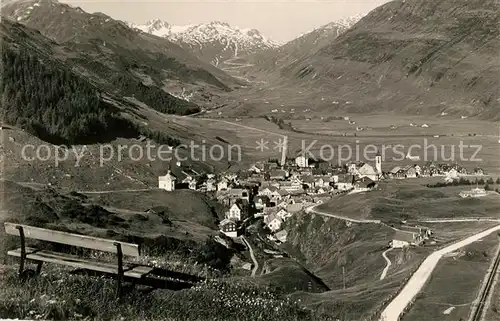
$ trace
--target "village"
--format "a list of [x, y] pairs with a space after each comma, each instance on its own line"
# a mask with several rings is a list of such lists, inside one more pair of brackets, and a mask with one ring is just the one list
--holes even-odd
[[[481, 168], [476, 168], [471, 172], [457, 164], [436, 164], [429, 162], [423, 166], [417, 165], [396, 166], [388, 171], [382, 171], [382, 158], [380, 154], [376, 154], [374, 165], [362, 162], [351, 162], [342, 166], [320, 161], [313, 161], [300, 154], [294, 158], [282, 158], [281, 162], [273, 159], [254, 163], [247, 169], [233, 173], [225, 172], [217, 174], [200, 175], [191, 169], [185, 168], [178, 162], [168, 170], [167, 174], [158, 178], [159, 188], [168, 191], [179, 189], [189, 189], [207, 193], [212, 193], [219, 203], [223, 204], [227, 210], [220, 224], [220, 232], [229, 237], [235, 238], [244, 233], [246, 223], [261, 219], [267, 231], [267, 238], [278, 243], [286, 242], [287, 233], [282, 224], [296, 213], [326, 202], [333, 196], [341, 194], [353, 194], [367, 192], [377, 189], [380, 181], [384, 180], [442, 176], [445, 182], [452, 182], [462, 175], [470, 175], [481, 176], [485, 174]], [[394, 235], [393, 239], [388, 241], [389, 247], [400, 248], [412, 245], [417, 246], [433, 234], [428, 228], [416, 226], [402, 226]]]

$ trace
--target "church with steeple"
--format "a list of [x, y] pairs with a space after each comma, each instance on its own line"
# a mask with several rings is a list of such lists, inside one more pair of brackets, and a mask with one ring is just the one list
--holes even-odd
[[356, 169], [355, 174], [356, 174], [361, 178], [366, 177], [376, 182], [382, 179], [383, 172], [382, 171], [382, 157], [378, 151], [375, 157], [375, 167], [367, 163], [363, 164], [360, 168]]

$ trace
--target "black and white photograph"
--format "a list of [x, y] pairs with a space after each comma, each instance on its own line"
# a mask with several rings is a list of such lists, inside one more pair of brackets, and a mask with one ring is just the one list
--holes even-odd
[[0, 141], [0, 321], [476, 321], [500, 321], [500, 0], [0, 0], [1, 98]]

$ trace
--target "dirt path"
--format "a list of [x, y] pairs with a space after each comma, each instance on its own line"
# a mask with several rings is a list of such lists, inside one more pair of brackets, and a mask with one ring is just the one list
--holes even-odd
[[146, 188], [144, 189], [131, 189], [117, 190], [113, 190], [93, 191], [77, 191], [77, 193], [84, 194], [104, 194], [113, 193], [132, 192], [138, 192], [149, 191], [160, 190], [156, 188]]
[[202, 118], [195, 118], [199, 120], [218, 122], [223, 123], [231, 125], [238, 127], [247, 129], [255, 131], [273, 135], [280, 136], [284, 138], [282, 139], [286, 139], [288, 137], [287, 136], [266, 130], [253, 127], [240, 124], [228, 121], [218, 119]]
[[386, 265], [380, 277], [380, 280], [384, 280], [392, 263], [387, 256], [387, 253], [391, 251], [393, 249], [391, 248], [382, 253], [383, 258], [385, 259], [387, 264]]
[[494, 227], [455, 243], [440, 250], [434, 252], [427, 257], [417, 270], [411, 277], [400, 293], [395, 297], [383, 311], [380, 318], [380, 321], [398, 321], [400, 316], [407, 308], [422, 289], [440, 260], [445, 254], [452, 252], [477, 241], [497, 231], [500, 231], [500, 224]]
[[336, 215], [315, 210], [314, 208], [318, 206], [319, 205], [314, 205], [305, 209], [306, 214], [307, 213], [313, 213], [324, 216], [331, 217], [346, 221], [355, 223], [374, 224], [380, 224], [383, 223], [379, 220], [359, 220], [341, 216]]
[[252, 248], [250, 244], [245, 238], [244, 236], [241, 236], [241, 238], [248, 248], [250, 253], [251, 258], [254, 264], [254, 268], [253, 268], [251, 276], [254, 278], [259, 267], [258, 261], [256, 259]]

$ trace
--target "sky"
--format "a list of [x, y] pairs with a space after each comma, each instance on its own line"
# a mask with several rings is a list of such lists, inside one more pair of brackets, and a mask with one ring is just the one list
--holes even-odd
[[102, 12], [116, 19], [141, 24], [149, 20], [158, 18], [174, 25], [185, 25], [222, 21], [241, 28], [253, 28], [258, 30], [265, 36], [271, 39], [282, 43], [293, 39], [320, 26], [339, 19], [360, 14], [365, 14], [382, 4], [388, 2], [388, 0], [294, 0], [276, 0], [272, 1], [256, 0], [222, 0], [218, 1], [208, 0], [187, 0], [183, 1], [161, 0], [152, 1], [114, 0], [59, 0], [79, 7], [88, 12]]

